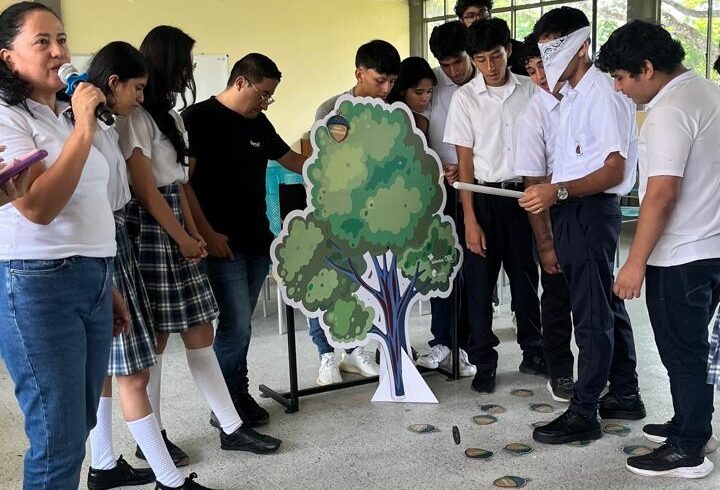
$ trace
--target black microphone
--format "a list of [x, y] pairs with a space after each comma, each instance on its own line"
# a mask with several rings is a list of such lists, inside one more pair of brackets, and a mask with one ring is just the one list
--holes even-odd
[[[60, 79], [66, 86], [65, 94], [72, 96], [78, 83], [88, 81], [88, 77], [87, 73], [80, 73], [71, 63], [64, 63], [58, 70], [58, 75]], [[95, 110], [95, 114], [98, 119], [109, 126], [113, 125], [115, 121], [115, 117], [105, 104], [101, 103]]]

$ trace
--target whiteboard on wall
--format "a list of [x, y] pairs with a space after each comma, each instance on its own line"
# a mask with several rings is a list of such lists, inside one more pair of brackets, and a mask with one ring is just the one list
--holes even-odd
[[[224, 54], [199, 54], [192, 57], [195, 64], [194, 76], [196, 83], [196, 101], [200, 102], [208, 98], [221, 92], [226, 86], [227, 80], [229, 76], [228, 55]], [[93, 54], [73, 54], [71, 57], [72, 64], [80, 71], [86, 71]], [[176, 109], [182, 108], [182, 102], [180, 99]], [[188, 101], [190, 97], [188, 93]]]

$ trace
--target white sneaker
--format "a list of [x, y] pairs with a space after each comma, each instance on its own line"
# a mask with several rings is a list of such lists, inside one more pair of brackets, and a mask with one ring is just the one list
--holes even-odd
[[334, 352], [321, 354], [319, 372], [316, 382], [317, 384], [322, 386], [341, 382], [342, 378], [338, 366], [337, 360]]
[[[463, 349], [459, 349], [459, 375], [462, 377], [467, 377], [474, 376], [477, 370], [476, 366], [470, 363], [468, 358], [468, 354]], [[440, 366], [447, 370], [452, 372], [453, 366], [452, 359], [452, 355], [448, 355], [445, 360], [440, 363]], [[449, 354], [449, 348], [448, 351]]]
[[345, 352], [339, 365], [339, 369], [346, 372], [356, 373], [366, 377], [379, 376], [379, 365], [374, 361], [374, 354], [365, 352], [364, 347], [357, 347], [350, 353]]
[[449, 347], [439, 344], [430, 348], [428, 352], [419, 356], [417, 359], [416, 364], [429, 369], [437, 369], [442, 362], [450, 355]]

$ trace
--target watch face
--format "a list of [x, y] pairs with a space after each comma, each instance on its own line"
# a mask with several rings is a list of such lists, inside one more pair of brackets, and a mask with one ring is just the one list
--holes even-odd
[[567, 199], [568, 195], [569, 195], [566, 187], [564, 186], [563, 186], [559, 188], [557, 194], [559, 200], [563, 200]]

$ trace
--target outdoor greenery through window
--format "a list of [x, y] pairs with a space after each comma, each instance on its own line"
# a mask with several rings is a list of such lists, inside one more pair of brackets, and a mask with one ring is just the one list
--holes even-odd
[[[720, 81], [720, 76], [711, 68], [720, 51], [717, 46], [720, 41], [720, 10], [712, 8], [712, 1], [704, 0], [661, 0], [661, 22], [675, 37], [681, 41], [686, 52], [686, 65], [701, 75]], [[610, 34], [627, 21], [628, 2], [649, 0], [494, 0], [493, 15], [507, 21], [514, 39], [521, 40], [532, 31], [534, 24], [546, 11], [563, 5], [572, 6], [583, 11], [591, 21], [593, 45], [591, 49], [593, 53], [606, 41]], [[430, 34], [435, 26], [456, 18], [454, 11], [455, 0], [423, 0], [423, 44], [426, 57], [432, 58], [428, 45]], [[720, 6], [720, 0], [715, 1], [716, 6]]]

